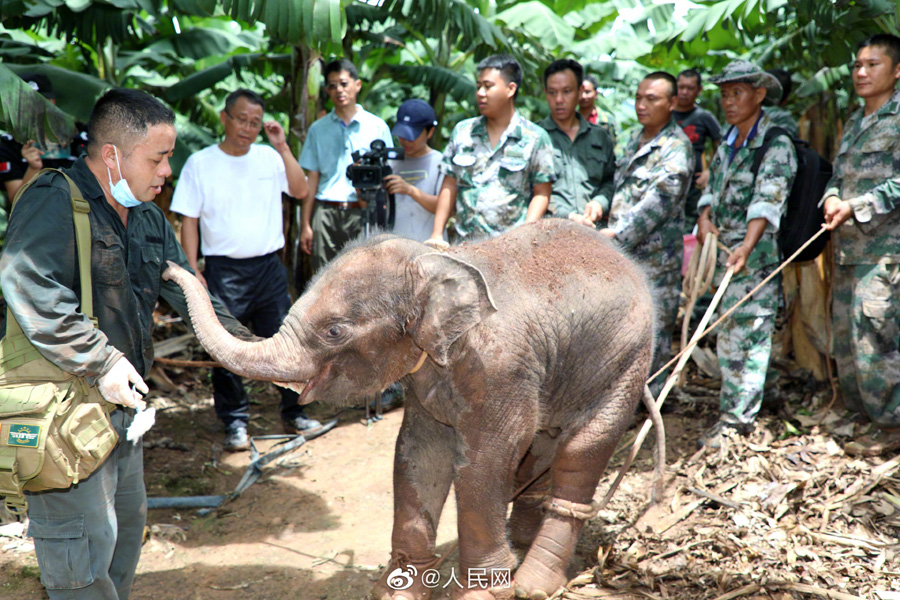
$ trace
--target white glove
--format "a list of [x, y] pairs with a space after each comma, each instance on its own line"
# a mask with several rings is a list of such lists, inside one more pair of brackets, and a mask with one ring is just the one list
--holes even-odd
[[107, 373], [99, 378], [98, 383], [99, 390], [104, 399], [109, 402], [135, 408], [142, 404], [141, 395], [136, 393], [135, 389], [146, 395], [149, 389], [142, 378], [128, 360], [123, 356], [118, 359]]

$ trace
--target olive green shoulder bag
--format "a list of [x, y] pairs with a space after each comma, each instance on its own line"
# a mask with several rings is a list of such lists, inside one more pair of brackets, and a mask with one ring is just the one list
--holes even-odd
[[[84, 378], [67, 373], [42, 356], [27, 339], [11, 312], [7, 309], [5, 336], [0, 341], [0, 496], [4, 496], [7, 508], [15, 514], [23, 514], [27, 505], [23, 490], [34, 492], [68, 488], [89, 476], [109, 455], [116, 446], [118, 436], [111, 423], [109, 413], [117, 407], [103, 399], [96, 386], [90, 386]], [[13, 201], [13, 208], [26, 189], [45, 172], [54, 171], [64, 176], [70, 188], [75, 228], [81, 291], [81, 311], [96, 324], [93, 314], [90, 259], [91, 245], [89, 205], [74, 182], [64, 172], [54, 169], [44, 169], [20, 189]]]

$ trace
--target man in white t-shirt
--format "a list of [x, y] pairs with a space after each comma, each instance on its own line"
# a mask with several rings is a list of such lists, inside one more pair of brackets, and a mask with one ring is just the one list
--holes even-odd
[[423, 100], [413, 99], [404, 102], [398, 109], [396, 123], [392, 131], [404, 149], [405, 160], [389, 161], [393, 174], [385, 178], [385, 188], [396, 197], [395, 222], [392, 233], [423, 242], [431, 237], [438, 194], [443, 180], [443, 175], [439, 170], [442, 154], [428, 145], [437, 124], [436, 114], [431, 106]]
[[[220, 116], [225, 132], [223, 141], [192, 154], [183, 167], [170, 210], [183, 215], [181, 239], [188, 261], [209, 291], [220, 299], [232, 315], [261, 336], [269, 337], [278, 330], [291, 305], [287, 273], [278, 253], [284, 246], [282, 210], [282, 194], [286, 193], [300, 200], [310, 192], [306, 176], [288, 146], [282, 126], [274, 121], [263, 122], [264, 100], [254, 91], [240, 89], [228, 95]], [[226, 429], [225, 450], [234, 451], [249, 449], [248, 428], [250, 402], [240, 377], [222, 368], [215, 368], [212, 375], [215, 410]], [[295, 392], [280, 387], [281, 394], [281, 414], [286, 432], [310, 434], [322, 429], [321, 423], [305, 416]], [[265, 129], [271, 147], [255, 143], [261, 128]], [[205, 258], [205, 270], [201, 273], [198, 267], [198, 249]]]

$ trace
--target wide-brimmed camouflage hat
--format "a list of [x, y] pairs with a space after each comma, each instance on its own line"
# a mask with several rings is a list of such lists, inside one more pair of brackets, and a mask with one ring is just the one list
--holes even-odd
[[774, 76], [755, 64], [745, 60], [739, 59], [731, 62], [723, 69], [721, 73], [710, 78], [711, 82], [720, 86], [725, 83], [738, 83], [743, 82], [748, 83], [755, 87], [765, 87], [767, 91], [767, 100], [776, 104], [781, 100], [783, 91], [780, 82]]

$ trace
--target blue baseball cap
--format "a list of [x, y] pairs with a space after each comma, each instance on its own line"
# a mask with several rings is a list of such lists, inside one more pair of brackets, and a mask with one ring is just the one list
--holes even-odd
[[397, 112], [396, 123], [392, 130], [392, 135], [411, 141], [417, 139], [422, 132], [424, 128], [437, 125], [436, 115], [432, 107], [425, 101], [418, 99], [411, 99], [402, 103]]

